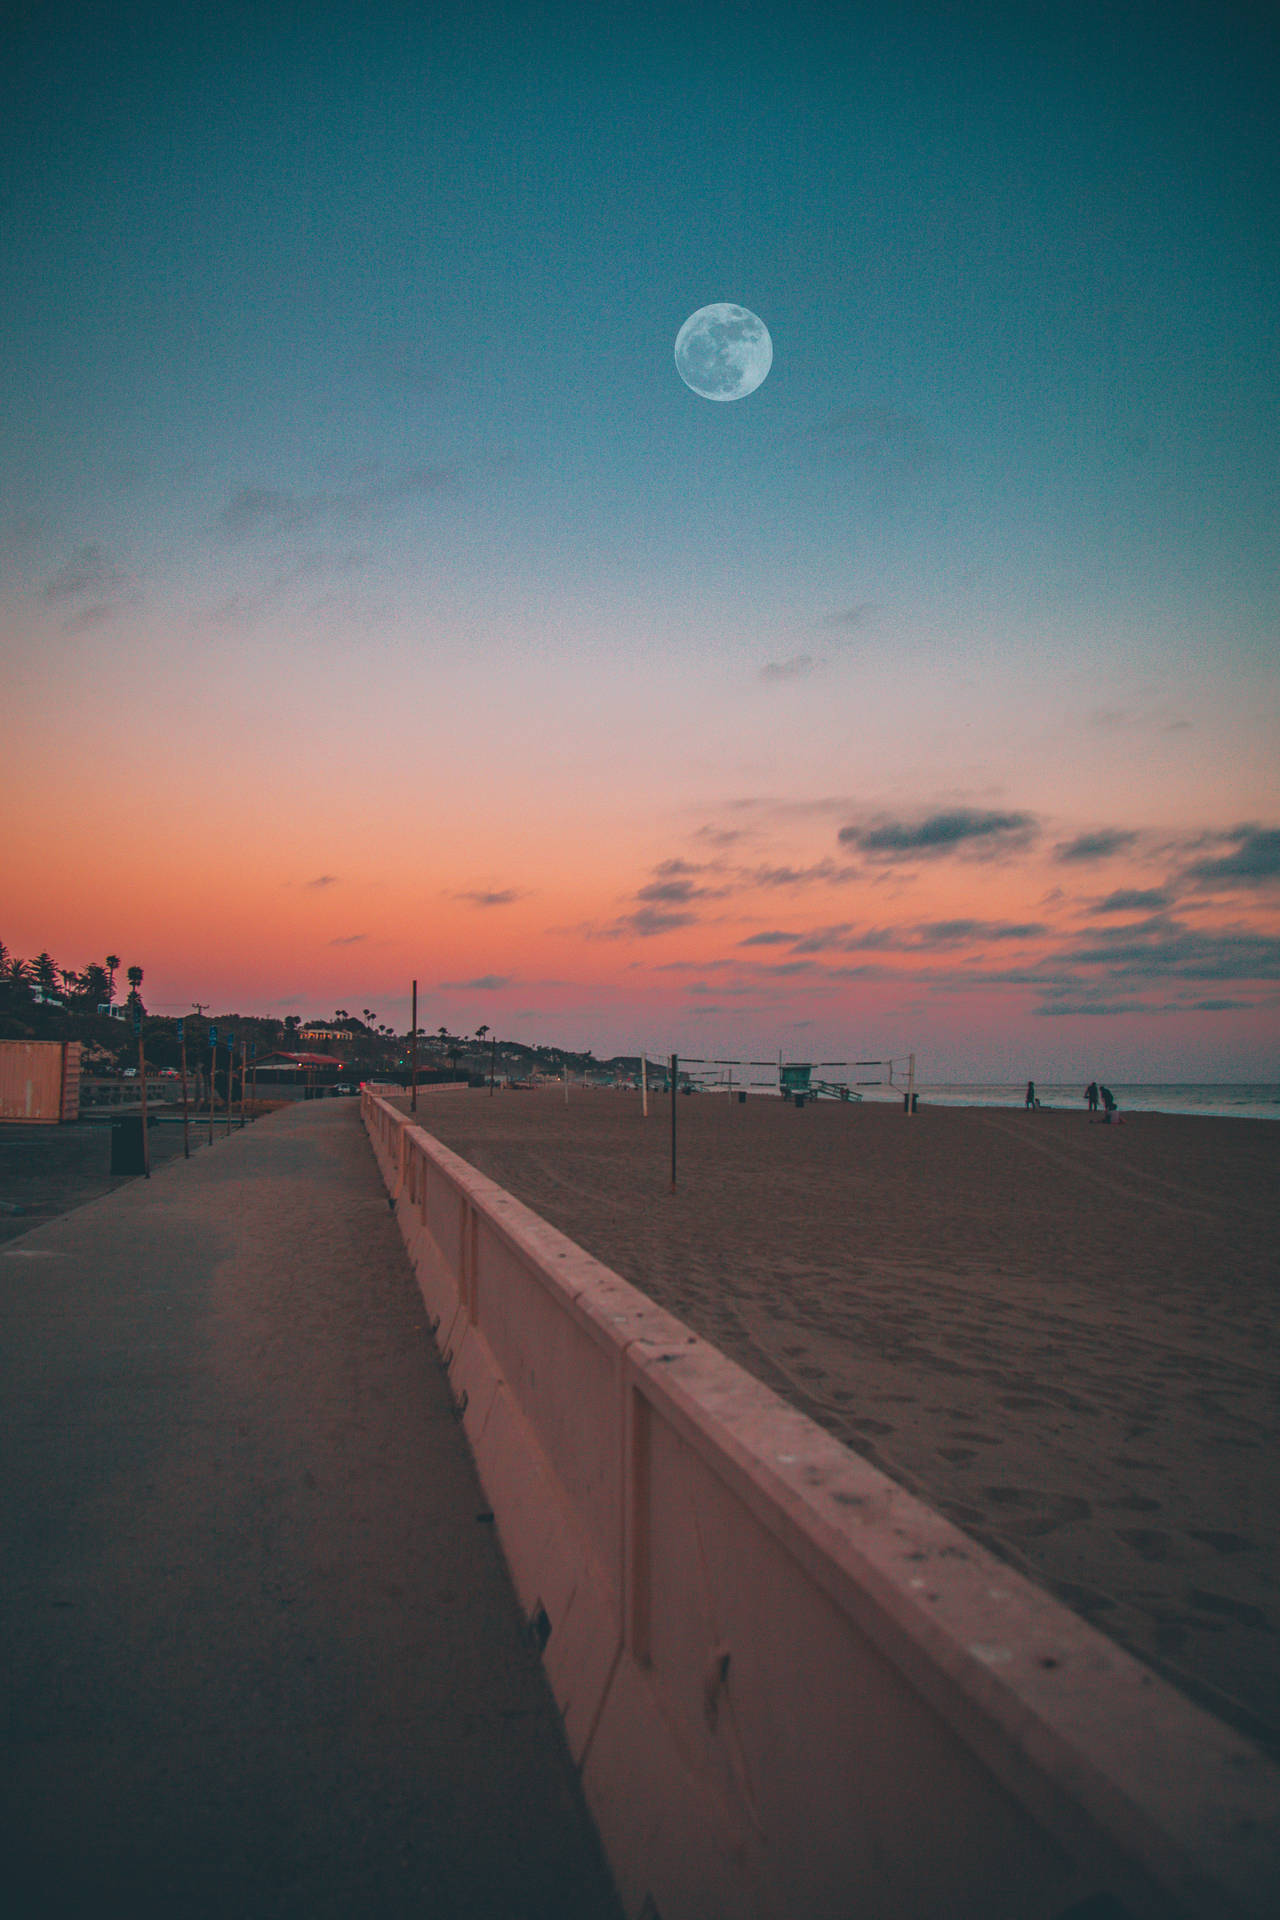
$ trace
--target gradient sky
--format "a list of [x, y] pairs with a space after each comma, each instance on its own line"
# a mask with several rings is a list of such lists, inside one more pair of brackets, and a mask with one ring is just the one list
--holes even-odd
[[[1270, 1078], [1280, 1074], [1280, 834], [1277, 613], [1280, 269], [1274, 9], [1227, 5], [743, 6], [381, 5], [287, 9], [27, 5], [1, 57], [0, 541], [6, 808], [0, 938], [78, 966], [110, 949], [146, 968], [148, 1004], [311, 1015], [364, 1006], [403, 1026], [416, 974], [424, 1023], [613, 1050], [824, 1057], [918, 1051], [924, 1077]], [[776, 357], [763, 387], [729, 406], [699, 399], [677, 377], [672, 344], [689, 311], [725, 299], [765, 319]]]

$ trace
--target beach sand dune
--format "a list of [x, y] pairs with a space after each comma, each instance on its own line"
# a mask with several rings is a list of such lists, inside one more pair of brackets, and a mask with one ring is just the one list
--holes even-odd
[[898, 1107], [698, 1096], [679, 1099], [679, 1188], [670, 1191], [670, 1101], [655, 1100], [642, 1120], [638, 1095], [574, 1090], [566, 1106], [559, 1091], [419, 1094], [418, 1122], [821, 1424], [1271, 1751], [1280, 1753], [1280, 1234], [1280, 1125], [1145, 1113], [1116, 1128], [1090, 1123], [1085, 1112], [927, 1108], [908, 1119]]

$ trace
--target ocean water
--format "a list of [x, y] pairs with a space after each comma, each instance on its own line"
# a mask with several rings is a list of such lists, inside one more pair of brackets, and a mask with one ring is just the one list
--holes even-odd
[[[1109, 1083], [1121, 1112], [1153, 1112], [1280, 1120], [1280, 1083], [1113, 1083]], [[931, 1083], [918, 1075], [917, 1088], [920, 1104], [1023, 1108], [1027, 1083]], [[1036, 1089], [1042, 1108], [1065, 1109], [1087, 1112], [1083, 1083], [1063, 1084], [1037, 1081]], [[864, 1089], [865, 1099], [902, 1102], [900, 1089]]]

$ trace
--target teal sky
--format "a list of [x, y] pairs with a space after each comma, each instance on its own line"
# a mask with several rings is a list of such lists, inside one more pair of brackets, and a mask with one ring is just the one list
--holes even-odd
[[[178, 711], [198, 752], [206, 701], [226, 716], [305, 688], [343, 690], [346, 719], [407, 750], [406, 715], [489, 711], [487, 738], [508, 770], [517, 740], [539, 795], [575, 778], [550, 741], [645, 732], [651, 751], [616, 757], [633, 895], [683, 832], [718, 831], [743, 799], [917, 822], [946, 804], [1030, 807], [1061, 836], [1111, 830], [1250, 854], [1258, 873], [1220, 924], [1273, 940], [1220, 1057], [1238, 1065], [1276, 1009], [1275, 863], [1257, 834], [1275, 830], [1280, 278], [1276, 15], [1262, 6], [727, 6], [393, 6], [358, 8], [23, 7], [0, 61], [3, 166], [0, 499], [3, 641], [25, 739], [39, 739], [72, 679], [112, 672], [163, 730]], [[759, 391], [729, 406], [701, 403], [676, 377], [671, 345], [687, 313], [721, 299], [747, 305], [770, 327], [775, 364]], [[574, 864], [561, 806], [545, 816], [545, 872], [507, 871], [495, 826], [479, 889], [551, 893]], [[76, 741], [92, 734], [93, 705], [78, 700], [60, 718]], [[1186, 1060], [1218, 1057], [1202, 1014]], [[536, 970], [499, 965], [542, 1008]], [[270, 830], [290, 840], [289, 801], [280, 789]], [[583, 876], [603, 864], [584, 833]]]

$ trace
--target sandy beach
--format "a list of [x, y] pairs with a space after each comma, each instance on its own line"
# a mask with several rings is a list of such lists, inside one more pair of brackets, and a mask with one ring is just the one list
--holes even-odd
[[419, 1092], [418, 1122], [855, 1449], [1270, 1750], [1280, 1752], [1280, 1366], [1275, 1338], [1280, 1305], [1280, 1125], [1149, 1113], [1108, 1128], [1079, 1112], [922, 1108], [910, 1121], [898, 1108], [700, 1096], [679, 1100], [679, 1189], [670, 1191], [670, 1103], [653, 1097], [643, 1120], [638, 1095], [573, 1089], [567, 1106], [559, 1091]]

